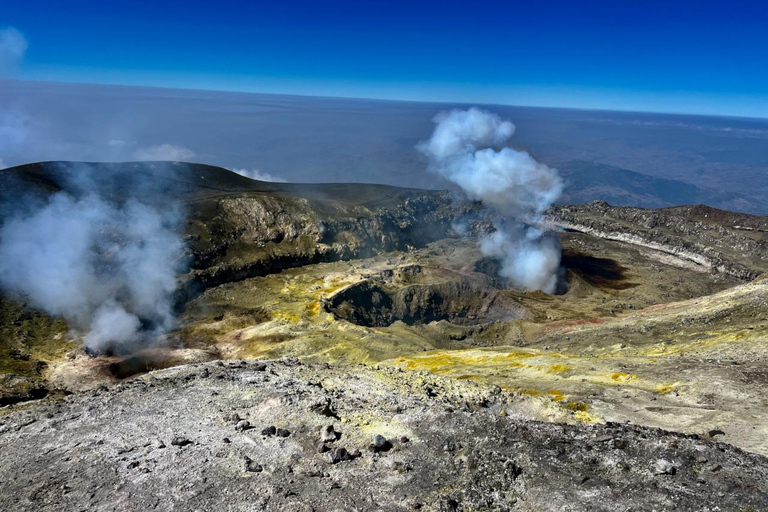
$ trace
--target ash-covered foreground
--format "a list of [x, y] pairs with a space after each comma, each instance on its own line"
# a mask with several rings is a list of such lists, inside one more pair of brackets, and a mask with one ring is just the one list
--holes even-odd
[[537, 510], [762, 510], [768, 501], [768, 459], [728, 445], [654, 429], [614, 424], [577, 427], [523, 420], [524, 407], [497, 388], [482, 387], [429, 374], [353, 366], [304, 365], [294, 360], [221, 362], [184, 366], [149, 374], [114, 387], [33, 403], [0, 417], [0, 502], [5, 510]]

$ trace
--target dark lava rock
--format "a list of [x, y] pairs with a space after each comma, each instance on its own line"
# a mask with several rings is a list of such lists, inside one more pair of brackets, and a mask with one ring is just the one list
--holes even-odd
[[275, 426], [270, 426], [263, 429], [262, 428], [261, 434], [267, 436], [272, 436], [276, 434], [277, 430]]
[[276, 435], [279, 437], [283, 437], [283, 438], [291, 436], [290, 435], [290, 431], [286, 429], [281, 428], [277, 428], [279, 429], [276, 429]]
[[324, 398], [326, 399], [317, 402], [311, 405], [310, 408], [311, 411], [321, 415], [334, 418], [339, 419], [336, 409], [330, 398]]
[[263, 471], [263, 466], [257, 463], [248, 457], [247, 456], [243, 458], [244, 462], [244, 468], [246, 472], [250, 472], [259, 473]]
[[392, 443], [385, 438], [384, 436], [380, 435], [375, 435], [374, 438], [373, 443], [371, 447], [374, 452], [384, 452], [389, 451], [392, 447]]
[[171, 445], [176, 446], [182, 447], [185, 446], [192, 444], [192, 441], [184, 437], [176, 437], [171, 441]]
[[[360, 452], [357, 450], [352, 453], [348, 452], [345, 447], [340, 447], [331, 451], [328, 455], [328, 459], [331, 464], [336, 464], [343, 461], [347, 461], [352, 460], [358, 456]], [[357, 455], [352, 454], [356, 453]]]
[[244, 431], [249, 429], [252, 428], [249, 421], [247, 420], [242, 420], [238, 421], [235, 427], [236, 430], [240, 431]]

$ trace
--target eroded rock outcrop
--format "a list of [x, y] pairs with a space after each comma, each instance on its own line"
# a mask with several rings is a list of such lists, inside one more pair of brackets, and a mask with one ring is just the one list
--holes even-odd
[[754, 279], [768, 268], [768, 218], [728, 212], [704, 206], [680, 207], [652, 210], [628, 207], [614, 207], [602, 201], [595, 201], [584, 205], [552, 207], [548, 212], [550, 219], [558, 226], [600, 237], [646, 247], [698, 265], [710, 271], [723, 273], [744, 280]]

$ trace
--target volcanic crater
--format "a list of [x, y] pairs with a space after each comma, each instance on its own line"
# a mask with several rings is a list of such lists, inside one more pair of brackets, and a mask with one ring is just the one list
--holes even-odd
[[[186, 205], [184, 258], [191, 263], [177, 285], [178, 324], [168, 335], [169, 347], [143, 347], [123, 357], [87, 355], [64, 321], [44, 314], [18, 296], [0, 297], [0, 449], [14, 461], [0, 470], [0, 497], [16, 509], [73, 510], [87, 508], [91, 496], [125, 511], [169, 506], [168, 488], [175, 488], [201, 509], [225, 502], [234, 509], [248, 503], [275, 510], [317, 508], [319, 491], [337, 493], [343, 508], [402, 510], [551, 509], [566, 505], [607, 511], [621, 498], [636, 510], [759, 507], [766, 502], [768, 474], [768, 382], [764, 377], [768, 354], [768, 280], [759, 278], [768, 266], [768, 219], [698, 207], [651, 210], [613, 207], [604, 203], [554, 207], [546, 213], [562, 244], [563, 284], [558, 295], [516, 290], [498, 276], [495, 263], [482, 255], [476, 241], [494, 228], [478, 203], [458, 202], [449, 192], [350, 184], [306, 185], [257, 182], [215, 167], [192, 164], [87, 164], [105, 175], [149, 177], [172, 200]], [[40, 163], [0, 171], [0, 195], [7, 199], [28, 186], [42, 197], [64, 188], [72, 163]], [[354, 482], [376, 479], [373, 502]], [[342, 437], [317, 446], [331, 422]], [[368, 448], [381, 434], [394, 448], [387, 452]], [[479, 467], [492, 480], [493, 490], [477, 476]], [[19, 484], [30, 479], [35, 488], [22, 494]], [[453, 229], [462, 220], [469, 230]]]

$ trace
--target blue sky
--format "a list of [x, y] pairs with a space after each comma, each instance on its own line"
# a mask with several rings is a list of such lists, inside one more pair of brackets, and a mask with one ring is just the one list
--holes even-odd
[[768, 30], [768, 3], [753, 1], [695, 1], [654, 0], [497, 2], [359, 1], [183, 2], [94, 1], [29, 1], [5, 1], [0, 12], [0, 27], [16, 27], [28, 41], [28, 49], [16, 77], [26, 79], [339, 96], [698, 113], [768, 117]]

